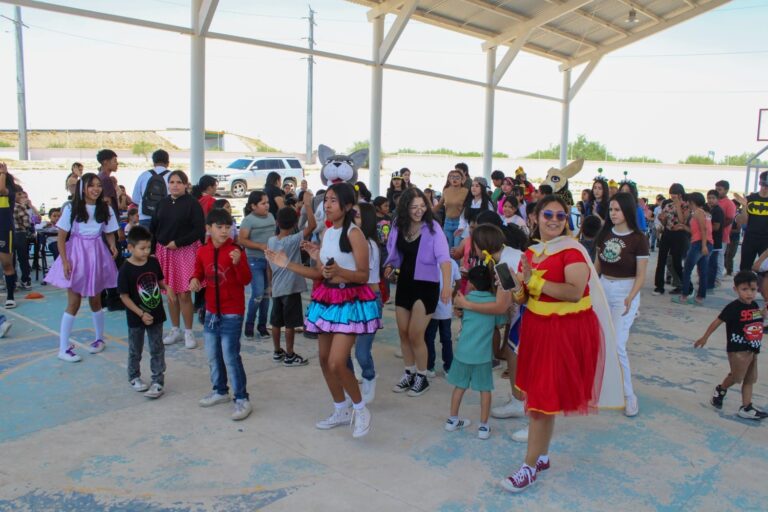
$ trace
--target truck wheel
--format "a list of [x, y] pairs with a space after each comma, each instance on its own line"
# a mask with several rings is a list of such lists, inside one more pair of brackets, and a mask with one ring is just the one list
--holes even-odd
[[243, 181], [235, 181], [231, 186], [231, 192], [233, 197], [237, 198], [241, 198], [246, 196], [248, 191], [246, 183]]

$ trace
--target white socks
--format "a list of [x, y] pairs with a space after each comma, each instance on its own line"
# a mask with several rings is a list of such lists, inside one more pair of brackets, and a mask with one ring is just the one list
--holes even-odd
[[95, 340], [103, 340], [104, 326], [104, 314], [103, 309], [96, 312], [92, 312], [92, 316], [95, 333]]
[[68, 348], [70, 344], [69, 339], [75, 318], [74, 316], [64, 312], [62, 316], [60, 328], [60, 340], [59, 353], [64, 354]]
[[358, 403], [353, 403], [353, 409], [357, 411], [361, 410], [365, 408], [366, 404], [364, 400], [362, 400]]
[[336, 403], [334, 401], [334, 406], [336, 410], [343, 410], [349, 408], [350, 405], [348, 401], [346, 399], [344, 402]]

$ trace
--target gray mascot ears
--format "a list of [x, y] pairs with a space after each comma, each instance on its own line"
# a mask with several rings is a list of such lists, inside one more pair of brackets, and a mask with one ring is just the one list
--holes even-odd
[[358, 169], [367, 159], [369, 150], [366, 148], [356, 151], [350, 155], [337, 154], [332, 148], [321, 144], [318, 149], [318, 156], [323, 167], [321, 169], [321, 180], [324, 186], [340, 182], [348, 182], [354, 185], [358, 180]]

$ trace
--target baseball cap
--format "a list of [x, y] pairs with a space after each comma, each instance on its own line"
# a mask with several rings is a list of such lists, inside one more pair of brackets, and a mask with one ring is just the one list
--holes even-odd
[[391, 179], [403, 179], [401, 174], [400, 171], [393, 171], [391, 175]]

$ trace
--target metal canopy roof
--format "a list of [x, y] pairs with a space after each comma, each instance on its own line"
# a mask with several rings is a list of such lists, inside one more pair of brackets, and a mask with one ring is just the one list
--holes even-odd
[[[482, 39], [484, 49], [512, 45], [515, 40], [525, 39], [521, 50], [561, 62], [561, 69], [565, 70], [599, 57], [725, 4], [728, 0], [512, 0], [418, 0], [412, 19]], [[388, 13], [398, 13], [408, 1], [404, 0], [346, 0], [370, 8], [369, 19]], [[630, 11], [634, 12], [635, 22], [629, 21]]]

